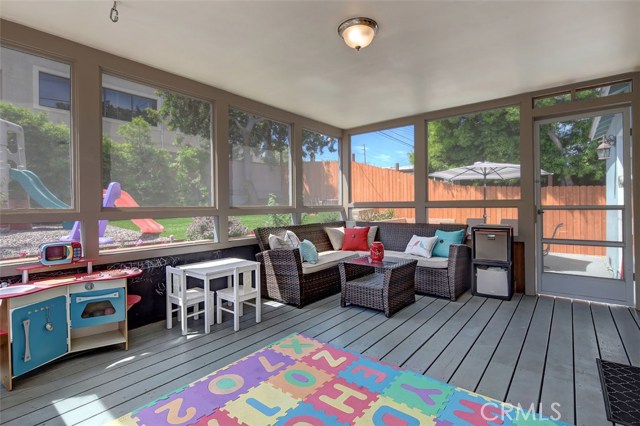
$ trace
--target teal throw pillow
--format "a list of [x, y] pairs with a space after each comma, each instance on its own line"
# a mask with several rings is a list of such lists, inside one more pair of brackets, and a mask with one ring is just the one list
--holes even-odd
[[318, 261], [318, 253], [316, 248], [314, 244], [308, 240], [305, 239], [300, 243], [299, 248], [303, 260], [312, 264], [316, 264]]
[[463, 242], [466, 235], [466, 229], [461, 229], [457, 231], [444, 231], [437, 229], [435, 232], [435, 236], [440, 237], [438, 238], [451, 241], [455, 244], [460, 244]]
[[450, 240], [446, 240], [441, 238], [439, 238], [436, 242], [432, 251], [432, 257], [443, 257], [447, 258], [449, 254], [449, 249], [451, 244], [454, 244], [454, 242]]
[[435, 232], [435, 236], [439, 238], [435, 245], [432, 252], [432, 256], [437, 257], [448, 257], [449, 253], [449, 249], [451, 244], [461, 244], [465, 237], [465, 228], [458, 231], [444, 231], [437, 229]]

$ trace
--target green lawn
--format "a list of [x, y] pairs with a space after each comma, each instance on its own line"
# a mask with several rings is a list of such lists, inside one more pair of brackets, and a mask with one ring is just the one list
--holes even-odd
[[[171, 218], [169, 219], [158, 219], [157, 222], [164, 226], [165, 230], [160, 236], [167, 237], [173, 234], [176, 241], [182, 241], [186, 239], [186, 231], [188, 227], [192, 222], [192, 218]], [[258, 227], [267, 226], [271, 215], [246, 215], [242, 216], [236, 216], [240, 223], [246, 227], [249, 233]], [[303, 224], [317, 223], [321, 223], [340, 220], [340, 213], [330, 212], [322, 212], [320, 213], [303, 215]], [[122, 220], [118, 221], [109, 221], [110, 225], [139, 232], [139, 228], [134, 223], [129, 220]]]
[[[164, 226], [165, 230], [166, 231], [159, 235], [166, 237], [173, 234], [176, 241], [185, 240], [186, 238], [186, 230], [193, 220], [190, 218], [170, 218], [168, 219], [158, 219], [157, 222]], [[110, 225], [130, 230], [139, 231], [139, 228], [132, 222], [128, 220], [123, 220], [119, 221], [109, 221]]]
[[302, 223], [305, 224], [320, 223], [324, 223], [338, 221], [342, 220], [340, 213], [336, 212], [320, 212], [318, 213], [304, 214], [302, 218]]

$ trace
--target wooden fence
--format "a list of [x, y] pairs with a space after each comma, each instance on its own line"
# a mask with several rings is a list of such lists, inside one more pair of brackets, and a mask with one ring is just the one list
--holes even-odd
[[[414, 201], [414, 176], [400, 171], [352, 162], [352, 193], [354, 202]], [[544, 215], [543, 237], [550, 238], [558, 226], [555, 238], [582, 240], [606, 240], [606, 211], [587, 211], [547, 210]], [[304, 162], [304, 185], [305, 199], [322, 200], [338, 199], [338, 162]], [[583, 205], [602, 206], [606, 205], [605, 186], [552, 186], [542, 188], [541, 194], [543, 205]], [[462, 200], [484, 200], [484, 191], [481, 185], [463, 185], [429, 179], [427, 184], [429, 200], [435, 201]], [[433, 208], [428, 213], [432, 221], [447, 221], [457, 223], [466, 223], [468, 218], [482, 218], [484, 208]], [[520, 187], [487, 185], [487, 200], [516, 200], [520, 198]], [[556, 244], [551, 246], [551, 252], [592, 255], [605, 255], [605, 249], [601, 247], [575, 246], [565, 246]], [[487, 223], [499, 223], [504, 219], [517, 219], [517, 208], [487, 208]], [[394, 210], [395, 217], [403, 217], [411, 220], [415, 218], [415, 210], [402, 208]]]

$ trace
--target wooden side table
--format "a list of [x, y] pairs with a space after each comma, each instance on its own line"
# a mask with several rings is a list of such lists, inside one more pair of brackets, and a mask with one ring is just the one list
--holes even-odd
[[341, 279], [341, 306], [345, 307], [348, 303], [379, 310], [384, 311], [385, 316], [389, 317], [403, 308], [415, 302], [415, 273], [417, 264], [416, 260], [386, 257], [382, 262], [371, 261], [367, 256], [339, 263], [339, 267]]

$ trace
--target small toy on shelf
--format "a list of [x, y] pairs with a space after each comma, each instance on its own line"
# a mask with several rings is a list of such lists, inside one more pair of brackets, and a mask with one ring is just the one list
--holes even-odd
[[40, 244], [38, 251], [38, 260], [43, 265], [55, 265], [73, 263], [78, 262], [82, 257], [82, 246], [80, 242], [73, 241], [69, 242], [49, 242]]
[[38, 252], [38, 258], [40, 265], [35, 265], [16, 268], [17, 270], [22, 272], [22, 283], [25, 284], [29, 282], [29, 272], [46, 269], [51, 266], [67, 264], [78, 264], [83, 263], [87, 265], [87, 273], [92, 275], [93, 259], [86, 259], [82, 257], [82, 246], [80, 242], [74, 241], [68, 242], [51, 242], [39, 244]]

